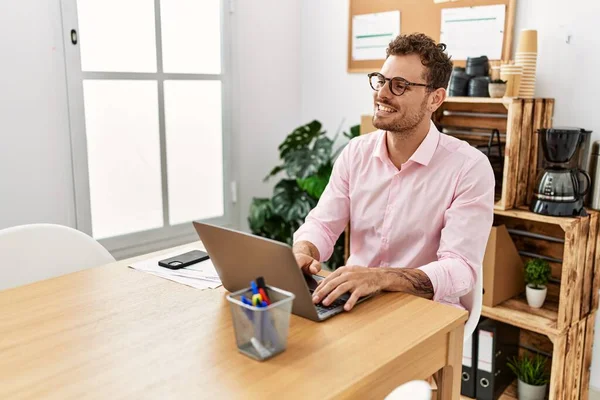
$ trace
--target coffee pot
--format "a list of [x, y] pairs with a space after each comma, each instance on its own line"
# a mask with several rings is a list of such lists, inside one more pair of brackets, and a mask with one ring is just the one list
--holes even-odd
[[539, 174], [533, 194], [533, 199], [529, 209], [536, 213], [555, 216], [572, 216], [585, 215], [584, 198], [591, 186], [591, 180], [589, 174], [581, 167], [586, 165], [587, 159], [586, 148], [589, 144], [590, 132], [579, 128], [554, 128], [539, 130], [541, 145], [545, 161], [545, 167]]
[[[537, 199], [548, 201], [553, 203], [553, 215], [580, 215], [583, 209], [584, 197], [588, 192], [591, 185], [591, 181], [589, 175], [585, 171], [578, 169], [549, 168], [543, 171], [539, 179], [536, 192], [533, 194]], [[536, 212], [543, 211], [541, 208], [533, 211]], [[585, 185], [580, 184], [581, 181], [585, 182]], [[539, 202], [536, 204], [540, 205], [543, 203]]]

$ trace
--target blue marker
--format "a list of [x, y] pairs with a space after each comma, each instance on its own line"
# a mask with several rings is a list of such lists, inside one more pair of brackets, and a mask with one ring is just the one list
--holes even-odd
[[242, 295], [241, 298], [242, 303], [244, 303], [244, 304], [252, 306], [252, 303], [246, 296]]
[[251, 289], [253, 294], [259, 294], [259, 291], [257, 286], [255, 282], [253, 281], [251, 281], [250, 286], [251, 284]]

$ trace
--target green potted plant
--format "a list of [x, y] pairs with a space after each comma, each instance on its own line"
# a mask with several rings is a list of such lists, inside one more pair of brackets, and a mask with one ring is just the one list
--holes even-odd
[[530, 307], [537, 308], [541, 308], [545, 300], [547, 293], [547, 289], [546, 285], [551, 275], [551, 268], [549, 264], [546, 260], [535, 258], [527, 261], [525, 265], [525, 282], [527, 283], [526, 290], [527, 301]]
[[[300, 226], [309, 212], [317, 203], [329, 181], [334, 162], [345, 145], [345, 143], [334, 151], [333, 147], [338, 135], [333, 138], [328, 138], [319, 121], [313, 121], [294, 129], [278, 147], [282, 164], [274, 167], [264, 181], [284, 172], [286, 176], [275, 185], [272, 198], [253, 198], [250, 207], [248, 221], [252, 233], [261, 236], [286, 243], [292, 245], [293, 234]], [[344, 232], [335, 244], [333, 253], [328, 262], [328, 266], [333, 269], [344, 265]], [[350, 132], [342, 134], [347, 138], [351, 139], [359, 135], [359, 125], [350, 127]]]
[[506, 81], [504, 81], [500, 79], [493, 79], [488, 85], [488, 89], [490, 97], [495, 98], [499, 98], [503, 97], [506, 91]]
[[514, 358], [508, 361], [507, 365], [518, 378], [518, 398], [521, 400], [544, 400], [550, 378], [546, 365], [547, 359], [538, 354], [534, 357], [525, 356], [518, 358]]

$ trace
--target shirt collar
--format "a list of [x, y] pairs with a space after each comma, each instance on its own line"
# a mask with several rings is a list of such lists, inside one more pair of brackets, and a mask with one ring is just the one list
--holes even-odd
[[[409, 161], [413, 161], [422, 165], [427, 166], [433, 157], [439, 141], [440, 133], [432, 121], [430, 123], [430, 128], [428, 133], [417, 149], [409, 159]], [[386, 131], [381, 131], [373, 152], [373, 157], [377, 157], [383, 160], [389, 158], [386, 141]]]

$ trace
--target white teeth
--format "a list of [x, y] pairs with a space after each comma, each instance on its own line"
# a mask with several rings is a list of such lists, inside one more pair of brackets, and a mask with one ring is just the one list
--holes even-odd
[[387, 107], [384, 106], [379, 104], [378, 106], [379, 110], [385, 111], [386, 112], [390, 112], [390, 113], [395, 111], [394, 109]]

